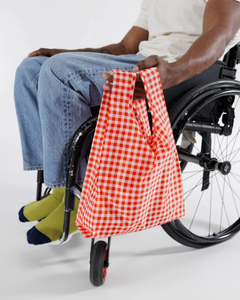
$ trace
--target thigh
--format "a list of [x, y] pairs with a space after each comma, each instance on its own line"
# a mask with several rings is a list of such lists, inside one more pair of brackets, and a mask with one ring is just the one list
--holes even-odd
[[50, 71], [66, 86], [72, 89], [81, 95], [81, 100], [90, 106], [100, 105], [103, 92], [103, 84], [107, 81], [101, 77], [103, 72], [108, 72], [112, 69], [117, 69], [129, 71], [140, 61], [144, 59], [145, 57], [141, 55], [122, 55], [118, 56], [98, 53], [78, 52], [69, 52], [65, 53], [59, 54], [52, 57], [43, 64], [43, 69]]

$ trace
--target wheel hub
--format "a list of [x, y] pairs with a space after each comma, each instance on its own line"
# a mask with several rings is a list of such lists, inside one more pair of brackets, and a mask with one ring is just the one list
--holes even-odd
[[228, 175], [230, 173], [231, 169], [231, 163], [229, 161], [219, 162], [218, 161], [216, 158], [212, 158], [203, 164], [203, 165], [205, 169], [209, 171], [213, 171], [217, 170], [221, 172], [222, 175]]
[[217, 169], [224, 175], [228, 175], [230, 173], [231, 169], [231, 163], [228, 161], [224, 161], [226, 162], [220, 163], [218, 164]]

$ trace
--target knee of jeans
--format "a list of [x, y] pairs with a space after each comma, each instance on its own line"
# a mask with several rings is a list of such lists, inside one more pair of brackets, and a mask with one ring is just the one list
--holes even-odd
[[15, 81], [26, 82], [26, 81], [30, 81], [32, 82], [36, 76], [38, 76], [39, 73], [41, 68], [42, 62], [48, 58], [46, 57], [41, 57], [35, 56], [37, 57], [29, 57], [25, 58], [22, 62], [18, 67], [16, 71]]
[[53, 76], [58, 78], [60, 81], [64, 81], [65, 76], [67, 72], [67, 67], [66, 69], [68, 57], [65, 57], [69, 54], [67, 53], [61, 53], [51, 57], [43, 63], [40, 73], [40, 78], [48, 78], [49, 80], [49, 76], [53, 75]]

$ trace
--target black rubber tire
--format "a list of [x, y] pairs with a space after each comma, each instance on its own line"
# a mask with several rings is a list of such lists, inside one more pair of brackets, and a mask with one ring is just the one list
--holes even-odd
[[97, 287], [103, 285], [105, 281], [106, 277], [108, 264], [107, 259], [107, 243], [104, 241], [97, 241], [93, 246], [91, 250], [90, 261], [90, 281], [93, 285]]
[[[204, 106], [208, 107], [215, 102], [216, 104], [216, 99], [223, 97], [233, 96], [237, 96], [237, 101], [235, 98], [235, 102], [239, 102], [240, 86], [239, 82], [232, 80], [221, 80], [200, 86], [192, 90], [181, 99], [178, 102], [169, 112], [171, 123], [176, 144], [178, 143], [182, 132], [188, 122], [194, 118]], [[240, 229], [240, 219], [238, 214], [235, 219], [230, 222], [226, 227], [216, 232], [209, 232], [205, 234], [199, 234], [190, 228], [190, 229], [184, 224], [184, 217], [161, 226], [166, 232], [170, 236], [175, 240], [186, 246], [197, 248], [203, 248], [217, 244], [227, 240], [234, 236]], [[188, 212], [188, 208], [192, 205], [192, 200], [185, 202], [186, 212]], [[239, 185], [240, 181], [236, 180], [237, 189], [233, 193], [239, 194]], [[184, 172], [191, 163], [187, 163], [183, 162]], [[234, 120], [239, 120], [240, 116], [238, 114]], [[199, 227], [203, 225], [203, 223], [199, 222]], [[236, 130], [240, 131], [239, 126]], [[219, 200], [215, 197], [214, 201]], [[224, 202], [225, 198], [220, 200]], [[221, 136], [222, 139], [227, 137]], [[236, 196], [238, 201], [240, 198]], [[226, 202], [230, 200], [227, 198]], [[227, 184], [231, 186], [231, 183]], [[237, 162], [239, 161], [235, 158]], [[203, 168], [200, 171], [202, 172]], [[240, 176], [238, 172], [238, 176]]]

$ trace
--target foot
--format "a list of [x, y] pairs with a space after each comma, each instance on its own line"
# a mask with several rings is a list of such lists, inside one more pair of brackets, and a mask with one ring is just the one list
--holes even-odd
[[36, 221], [46, 217], [47, 216], [56, 209], [61, 202], [65, 193], [65, 186], [60, 188], [53, 189], [53, 193], [49, 195], [41, 200], [32, 202], [25, 206], [20, 209], [19, 214], [19, 220], [22, 222]]
[[[64, 199], [57, 208], [49, 215], [43, 220], [27, 232], [27, 239], [29, 244], [32, 244], [37, 245], [49, 243], [59, 240], [61, 237], [63, 232], [64, 212]], [[70, 226], [69, 234], [71, 234], [77, 231], [77, 227], [75, 223], [79, 201], [77, 198], [75, 201], [75, 207], [73, 211], [71, 211]]]

